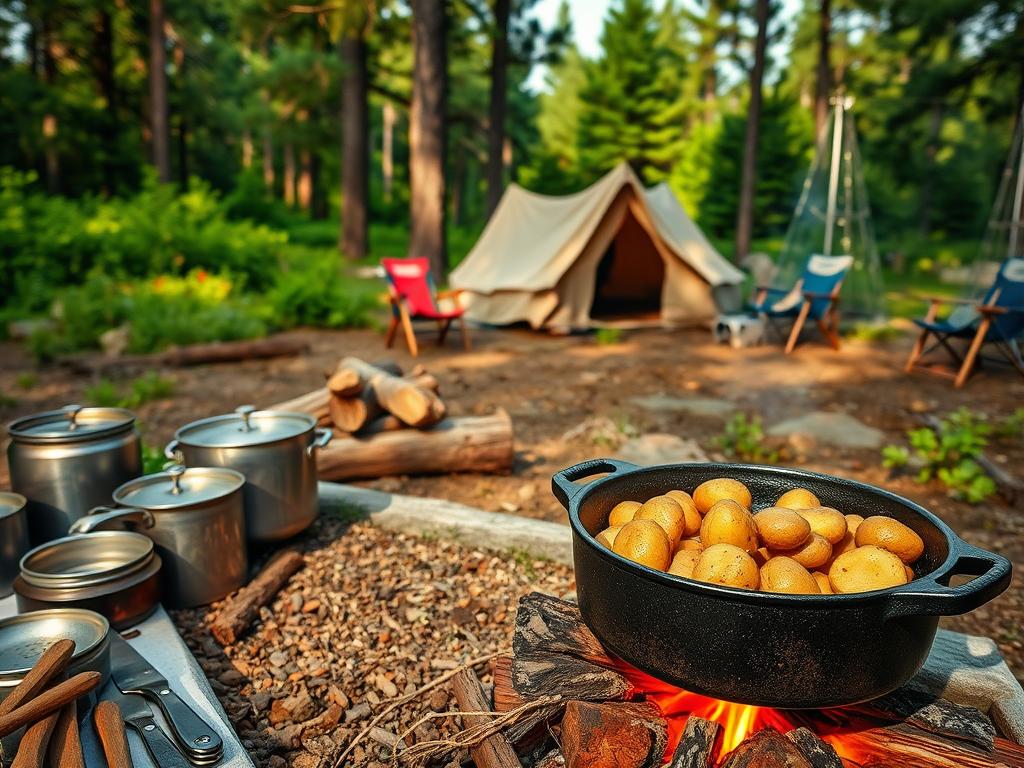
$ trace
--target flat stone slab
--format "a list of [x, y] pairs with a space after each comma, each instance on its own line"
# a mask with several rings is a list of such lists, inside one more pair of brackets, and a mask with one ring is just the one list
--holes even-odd
[[768, 429], [767, 434], [771, 436], [788, 437], [793, 434], [798, 434], [808, 436], [820, 443], [849, 448], [877, 449], [881, 447], [885, 439], [884, 432], [868, 426], [848, 414], [841, 412], [814, 411], [804, 415], [778, 423]]
[[701, 416], [724, 417], [730, 415], [736, 411], [737, 407], [730, 401], [714, 398], [682, 397], [665, 394], [655, 394], [630, 398], [630, 402], [646, 410], [654, 412], [683, 412]]
[[614, 452], [613, 457], [639, 465], [644, 466], [686, 462], [706, 462], [710, 459], [694, 440], [681, 438], [676, 435], [661, 433], [649, 433], [629, 440], [623, 444]]

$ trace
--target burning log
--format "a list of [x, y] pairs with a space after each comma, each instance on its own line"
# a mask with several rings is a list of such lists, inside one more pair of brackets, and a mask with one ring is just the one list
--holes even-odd
[[854, 755], [852, 764], [867, 767], [897, 766], [901, 768], [1009, 768], [1024, 765], [1024, 748], [1002, 738], [994, 739], [992, 752], [985, 752], [975, 747], [904, 724], [897, 724], [884, 727], [844, 731], [840, 737], [843, 753]]
[[660, 765], [667, 739], [667, 727], [655, 705], [643, 703], [601, 703], [569, 701], [562, 722], [562, 746], [566, 768], [645, 768]]
[[786, 734], [786, 738], [794, 744], [807, 759], [813, 768], [844, 768], [843, 763], [832, 746], [822, 740], [812, 731], [804, 726], [793, 730]]
[[781, 735], [776, 729], [768, 727], [757, 732], [729, 754], [721, 768], [812, 768], [811, 764], [791, 741]]
[[[673, 754], [668, 768], [707, 768], [711, 765], [711, 761], [719, 728], [718, 723], [696, 716], [691, 716], [687, 718], [685, 729]], [[818, 765], [814, 768], [823, 768]]]
[[216, 619], [211, 625], [211, 634], [223, 645], [233, 644], [244, 634], [248, 627], [257, 616], [261, 607], [271, 601], [292, 575], [306, 565], [302, 554], [293, 550], [282, 550], [275, 555], [251, 582], [226, 601]]
[[976, 708], [957, 704], [914, 689], [902, 688], [878, 699], [858, 705], [855, 709], [878, 719], [908, 722], [926, 731], [972, 743], [988, 751], [992, 751], [995, 735], [995, 728], [990, 718]]
[[[523, 768], [505, 734], [497, 733], [487, 738], [478, 745], [469, 749], [477, 768]], [[464, 669], [452, 679], [452, 689], [460, 710], [464, 712], [490, 712], [491, 708], [485, 697], [479, 680], [472, 669]], [[489, 723], [491, 719], [485, 715], [475, 715], [463, 714], [463, 728]]]

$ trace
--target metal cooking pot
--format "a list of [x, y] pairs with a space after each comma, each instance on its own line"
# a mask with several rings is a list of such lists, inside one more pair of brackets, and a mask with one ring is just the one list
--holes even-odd
[[56, 607], [75, 607], [88, 609], [103, 615], [115, 629], [123, 629], [146, 619], [159, 604], [161, 558], [156, 554], [153, 541], [145, 535], [128, 531], [102, 531], [86, 534], [77, 534], [54, 540], [30, 551], [21, 560], [19, 577], [13, 582], [19, 612], [23, 612]]
[[12, 594], [12, 585], [18, 574], [18, 564], [22, 556], [30, 547], [26, 517], [27, 499], [22, 494], [0, 492], [0, 598], [6, 597]]
[[[903, 685], [919, 670], [929, 653], [940, 616], [966, 613], [999, 595], [1009, 585], [1012, 567], [1006, 559], [963, 542], [939, 519], [911, 501], [866, 484], [793, 469], [749, 465], [681, 464], [642, 468], [620, 461], [604, 459], [584, 462], [552, 476], [553, 495], [569, 510], [579, 606], [584, 620], [607, 649], [647, 673], [688, 690], [728, 701], [784, 708], [818, 708], [845, 705], [877, 698]], [[611, 552], [593, 538], [606, 526], [608, 513], [619, 500], [646, 500], [674, 489], [692, 491], [700, 482], [719, 477], [733, 478], [746, 484], [755, 499], [755, 510], [768, 506], [784, 492], [797, 486], [807, 488], [828, 505], [847, 513], [891, 516], [915, 530], [925, 543], [925, 553], [915, 566], [917, 578], [906, 585], [859, 594], [833, 595], [784, 595], [736, 589], [686, 579], [645, 567]], [[956, 574], [977, 577], [955, 587], [948, 584]], [[584, 485], [574, 482], [603, 472], [609, 475]]]
[[252, 406], [242, 406], [233, 413], [200, 420], [180, 428], [165, 449], [165, 456], [190, 466], [225, 467], [241, 472], [246, 478], [244, 494], [247, 535], [250, 541], [264, 543], [280, 541], [296, 535], [309, 527], [318, 514], [316, 450], [327, 445], [331, 438], [331, 430], [316, 427], [316, 420], [308, 414], [257, 410]]
[[101, 408], [70, 405], [60, 410], [46, 412], [19, 419], [9, 425], [10, 442], [8, 456], [12, 489], [28, 498], [28, 520], [30, 540], [35, 545], [64, 536], [71, 524], [93, 507], [106, 502], [115, 488], [142, 473], [141, 446], [133, 412], [119, 408]]
[[113, 499], [121, 508], [99, 507], [72, 525], [71, 533], [87, 533], [102, 528], [131, 525], [152, 539], [163, 563], [162, 581], [164, 600], [168, 605], [179, 608], [205, 605], [223, 598], [246, 581], [248, 563], [245, 538], [245, 525], [241, 491], [245, 479], [240, 473], [224, 468], [191, 468], [175, 465], [163, 472], [145, 476], [124, 484], [114, 491]]

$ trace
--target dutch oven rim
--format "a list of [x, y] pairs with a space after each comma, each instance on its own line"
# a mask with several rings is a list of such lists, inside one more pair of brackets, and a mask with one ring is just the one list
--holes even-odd
[[[852, 479], [790, 467], [769, 465], [696, 462], [642, 466], [616, 459], [603, 458], [583, 461], [552, 475], [552, 492], [566, 509], [573, 533], [611, 566], [670, 588], [743, 603], [818, 610], [829, 606], [851, 608], [872, 603], [888, 603], [887, 614], [890, 618], [908, 615], [955, 615], [967, 612], [995, 597], [1006, 589], [1012, 576], [1012, 564], [1004, 557], [965, 542], [942, 520], [918, 504], [888, 490]], [[580, 521], [580, 506], [597, 488], [630, 475], [649, 475], [680, 468], [703, 469], [728, 468], [723, 477], [734, 471], [763, 473], [837, 483], [884, 496], [923, 518], [942, 533], [948, 546], [947, 558], [939, 566], [903, 585], [860, 593], [820, 595], [796, 595], [764, 592], [711, 584], [666, 573], [634, 562], [603, 547]], [[958, 574], [977, 577], [957, 587], [949, 587], [940, 582]], [[584, 485], [574, 482], [598, 473], [609, 473]]]

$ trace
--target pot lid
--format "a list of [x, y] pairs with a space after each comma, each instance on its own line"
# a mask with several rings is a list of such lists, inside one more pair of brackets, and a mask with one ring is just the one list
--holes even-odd
[[27, 500], [23, 495], [11, 492], [0, 492], [0, 519], [4, 518], [17, 512], [26, 506]]
[[135, 420], [135, 415], [127, 409], [110, 407], [85, 407], [78, 405], [68, 405], [61, 409], [32, 415], [12, 422], [8, 428], [10, 435], [14, 438], [27, 441], [56, 442], [65, 442], [89, 440], [121, 431], [131, 426]]
[[20, 561], [20, 570], [23, 579], [30, 584], [48, 588], [70, 587], [78, 588], [114, 580], [146, 566], [153, 557], [154, 545], [152, 540], [143, 534], [129, 531], [98, 531], [68, 536], [50, 541], [26, 553]]
[[0, 680], [19, 679], [28, 673], [49, 646], [58, 639], [68, 638], [76, 643], [71, 663], [89, 654], [106, 640], [110, 625], [103, 616], [90, 610], [65, 608], [41, 610], [22, 614], [0, 621]]
[[114, 491], [113, 498], [120, 506], [139, 507], [149, 510], [170, 510], [194, 506], [222, 498], [241, 488], [245, 481], [243, 474], [230, 469], [205, 467], [189, 468], [179, 464], [169, 466], [166, 471], [141, 477], [123, 484]]
[[208, 418], [191, 423], [178, 430], [175, 438], [180, 442], [197, 447], [230, 448], [264, 444], [295, 437], [315, 428], [315, 419], [308, 414], [279, 411], [260, 411], [249, 405], [239, 407], [234, 413]]

